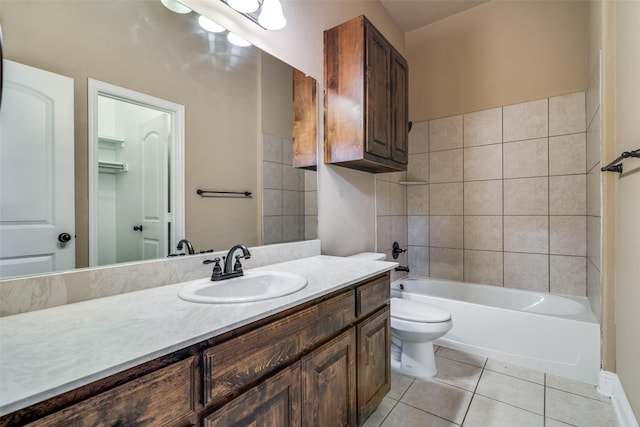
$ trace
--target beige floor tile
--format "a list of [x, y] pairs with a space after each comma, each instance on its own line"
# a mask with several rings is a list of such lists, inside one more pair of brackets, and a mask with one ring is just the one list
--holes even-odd
[[458, 424], [461, 423], [467, 410], [473, 394], [468, 391], [436, 381], [416, 380], [402, 398], [401, 402], [428, 412], [437, 416]]
[[527, 368], [522, 367], [505, 362], [489, 359], [486, 364], [485, 369], [529, 381], [544, 385], [545, 375], [543, 372], [537, 371]]
[[485, 370], [482, 375], [477, 388], [476, 393], [538, 414], [544, 414], [544, 386], [491, 371]]
[[599, 393], [595, 385], [585, 383], [551, 374], [547, 374], [546, 379], [546, 386], [552, 388], [595, 399], [607, 402], [610, 402], [610, 398]]
[[413, 382], [414, 380], [413, 378], [399, 374], [395, 372], [392, 372], [391, 377], [391, 390], [386, 396], [394, 400], [399, 400], [402, 396], [407, 390]]
[[476, 394], [473, 398], [463, 424], [464, 427], [511, 427], [515, 426], [522, 427], [544, 427], [544, 420], [543, 416], [497, 401]]
[[546, 392], [546, 399], [545, 414], [550, 418], [582, 427], [615, 427], [616, 425], [613, 407], [610, 403], [586, 397], [547, 387]]
[[389, 414], [398, 402], [385, 396], [380, 404], [376, 410], [371, 414], [362, 427], [377, 427], [381, 425], [383, 421]]
[[482, 370], [482, 368], [453, 360], [436, 356], [437, 375], [432, 379], [442, 382], [473, 392], [477, 386]]
[[446, 358], [473, 365], [479, 367], [484, 367], [487, 358], [485, 357], [462, 351], [445, 347], [440, 347], [437, 353], [437, 356]]
[[399, 427], [418, 426], [441, 427], [452, 427], [457, 425], [435, 416], [426, 412], [401, 403], [398, 404], [381, 425], [383, 427]]

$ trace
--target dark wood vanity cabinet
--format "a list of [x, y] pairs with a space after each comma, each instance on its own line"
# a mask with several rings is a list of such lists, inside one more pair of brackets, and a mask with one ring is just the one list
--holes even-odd
[[[195, 372], [197, 358], [192, 356], [149, 373], [62, 409], [26, 425], [41, 426], [123, 426], [140, 425], [159, 426], [188, 425], [195, 415], [196, 399], [196, 377]], [[68, 394], [64, 399], [69, 400], [85, 394], [85, 389], [93, 387], [99, 388], [99, 384], [93, 384]], [[12, 414], [0, 420], [0, 425], [24, 425], [23, 421], [14, 422], [9, 418]], [[107, 379], [102, 382], [103, 384], [111, 380]], [[30, 416], [29, 412], [22, 415]], [[41, 410], [42, 406], [36, 409]]]
[[0, 418], [0, 425], [23, 425], [33, 421], [35, 425], [58, 426], [140, 425], [159, 426], [311, 426], [360, 426], [376, 408], [390, 388], [390, 373], [389, 272], [332, 293], [179, 351]]
[[408, 66], [406, 61], [363, 15], [326, 31], [324, 36], [325, 76], [325, 162], [374, 173], [406, 170], [408, 159]]

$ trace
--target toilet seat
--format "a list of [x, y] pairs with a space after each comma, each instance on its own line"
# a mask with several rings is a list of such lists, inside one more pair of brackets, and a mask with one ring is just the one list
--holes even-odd
[[391, 298], [391, 317], [408, 321], [422, 323], [439, 323], [451, 320], [451, 314], [444, 310], [434, 306], [406, 299], [398, 298]]

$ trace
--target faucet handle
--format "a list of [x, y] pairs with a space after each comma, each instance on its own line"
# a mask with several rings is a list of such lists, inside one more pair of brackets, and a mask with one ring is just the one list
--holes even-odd
[[207, 260], [203, 261], [203, 264], [206, 264], [215, 263], [213, 268], [212, 275], [212, 280], [216, 280], [213, 278], [217, 278], [221, 276], [222, 276], [222, 269], [220, 265], [221, 258], [217, 257], [212, 260]]
[[242, 266], [240, 262], [240, 259], [245, 257], [241, 255], [236, 255], [235, 257], [235, 261], [233, 269], [235, 273], [235, 271], [242, 271]]

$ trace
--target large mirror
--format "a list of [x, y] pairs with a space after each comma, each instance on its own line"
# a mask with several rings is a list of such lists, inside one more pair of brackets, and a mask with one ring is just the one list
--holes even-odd
[[[256, 48], [231, 45], [224, 36], [206, 32], [198, 26], [196, 14], [178, 15], [164, 8], [159, 0], [21, 0], [1, 3], [0, 13], [3, 35], [3, 54], [6, 59], [69, 77], [73, 80], [74, 156], [75, 268], [89, 267], [89, 149], [87, 89], [90, 78], [183, 105], [185, 110], [184, 142], [184, 236], [175, 237], [189, 239], [196, 251], [212, 249], [221, 250], [239, 242], [255, 245], [317, 238], [317, 210], [315, 172], [292, 167], [293, 68]], [[208, 197], [197, 194], [199, 190], [252, 192], [251, 197]]]

